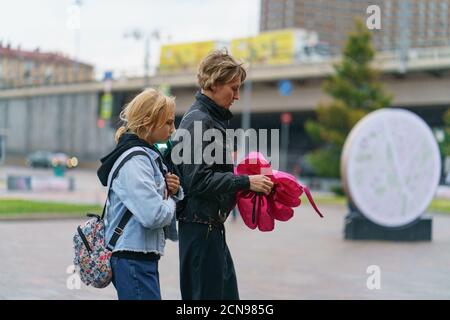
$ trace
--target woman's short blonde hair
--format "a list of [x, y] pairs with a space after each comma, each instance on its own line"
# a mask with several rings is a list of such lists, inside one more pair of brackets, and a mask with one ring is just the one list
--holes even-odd
[[237, 62], [231, 55], [230, 56], [225, 48], [221, 50], [216, 50], [212, 52], [203, 59], [199, 65], [197, 77], [199, 86], [204, 90], [211, 90], [213, 85], [229, 83], [237, 78], [240, 78], [242, 84], [246, 77], [246, 71], [243, 66], [243, 63]]
[[118, 142], [122, 134], [126, 132], [134, 133], [140, 138], [146, 140], [145, 138], [148, 134], [148, 125], [158, 128], [162, 127], [167, 122], [169, 115], [175, 111], [175, 97], [169, 97], [154, 89], [150, 88], [140, 93], [124, 108], [120, 114], [120, 118], [123, 122], [123, 125], [116, 131], [115, 138], [116, 143]]

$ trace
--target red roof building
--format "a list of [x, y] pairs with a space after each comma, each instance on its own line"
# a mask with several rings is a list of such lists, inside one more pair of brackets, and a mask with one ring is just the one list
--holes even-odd
[[94, 66], [74, 60], [73, 60], [59, 53], [46, 52], [42, 52], [38, 49], [30, 51], [23, 50], [19, 47], [15, 49], [9, 45], [5, 46], [0, 41], [0, 89], [7, 89], [20, 87], [67, 84], [85, 82], [89, 82], [94, 80]]

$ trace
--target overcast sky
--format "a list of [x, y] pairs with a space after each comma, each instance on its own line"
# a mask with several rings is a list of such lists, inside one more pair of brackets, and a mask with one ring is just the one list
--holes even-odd
[[150, 32], [158, 28], [162, 35], [162, 41], [153, 41], [151, 45], [151, 64], [156, 63], [160, 44], [167, 43], [209, 40], [227, 40], [237, 37], [257, 34], [259, 26], [260, 0], [82, 0], [79, 34], [79, 46], [76, 45], [76, 12], [71, 8], [75, 0], [0, 0], [0, 40], [4, 44], [10, 42], [15, 49], [19, 44], [23, 49], [32, 50], [38, 47], [43, 51], [59, 51], [72, 56], [77, 55], [81, 60], [95, 65], [98, 75], [108, 69], [113, 69], [117, 76], [121, 71], [136, 72], [142, 71], [144, 51], [144, 42], [123, 37], [125, 33], [137, 28]]

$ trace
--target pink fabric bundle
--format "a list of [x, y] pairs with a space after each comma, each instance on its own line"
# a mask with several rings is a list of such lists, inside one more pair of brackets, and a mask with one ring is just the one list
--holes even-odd
[[323, 219], [323, 216], [315, 204], [308, 188], [298, 183], [295, 177], [282, 171], [272, 170], [270, 164], [260, 152], [251, 152], [248, 156], [235, 167], [235, 174], [240, 175], [245, 174], [250, 175], [259, 174], [263, 174], [269, 177], [274, 184], [271, 194], [267, 196], [264, 194], [259, 194], [252, 191], [241, 191], [237, 193], [237, 204], [244, 223], [250, 228], [254, 230], [257, 226], [260, 231], [273, 231], [275, 224], [275, 219], [281, 221], [286, 221], [292, 218], [294, 212], [293, 207], [298, 207], [301, 203], [300, 196], [305, 193], [311, 204], [319, 216]]

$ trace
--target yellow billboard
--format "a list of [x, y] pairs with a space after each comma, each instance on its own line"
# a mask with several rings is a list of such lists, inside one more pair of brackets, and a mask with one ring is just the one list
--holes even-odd
[[231, 41], [231, 54], [238, 59], [246, 61], [255, 64], [266, 64], [273, 65], [293, 63], [295, 54], [296, 34], [294, 30], [288, 30], [284, 30], [269, 32], [265, 32], [253, 37], [235, 39]]
[[190, 70], [195, 70], [200, 62], [205, 56], [216, 48], [216, 41], [204, 41], [202, 42], [198, 42], [175, 44], [165, 45], [161, 47], [159, 70], [161, 72]]

